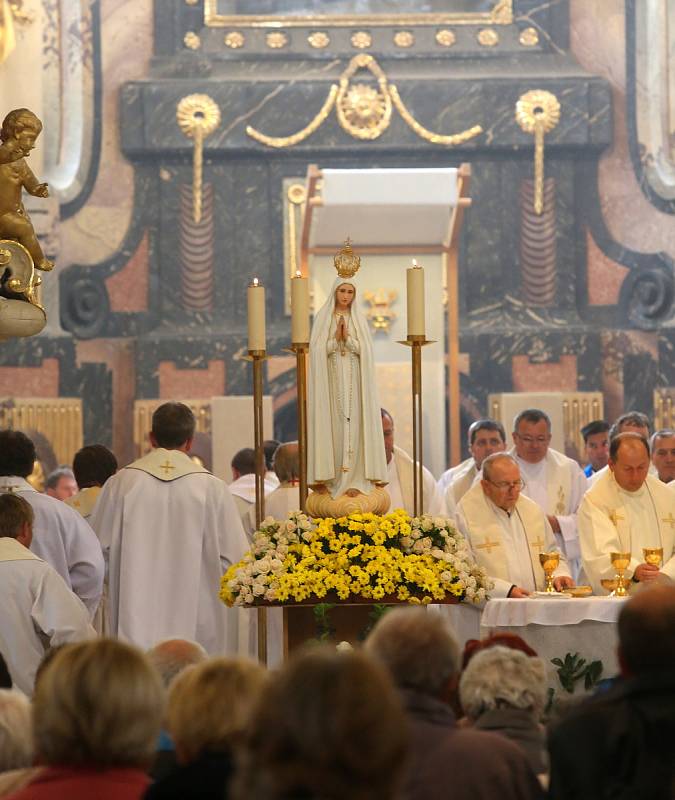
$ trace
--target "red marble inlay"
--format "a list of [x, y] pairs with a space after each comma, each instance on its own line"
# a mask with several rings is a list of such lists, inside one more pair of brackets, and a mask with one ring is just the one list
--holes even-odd
[[575, 355], [564, 355], [556, 362], [532, 363], [527, 355], [518, 355], [512, 357], [512, 379], [514, 392], [536, 392], [577, 391], [577, 364]]
[[165, 361], [160, 362], [158, 371], [159, 381], [159, 397], [163, 399], [176, 399], [184, 398], [197, 399], [223, 395], [225, 391], [225, 363], [220, 360], [210, 360], [206, 369], [182, 369], [176, 366], [173, 362]]
[[148, 276], [149, 272], [148, 255], [148, 232], [146, 231], [134, 253], [123, 268], [105, 280], [105, 284], [109, 295], [110, 307], [112, 312], [133, 312], [146, 311], [148, 307]]
[[0, 367], [0, 394], [19, 398], [36, 397], [59, 397], [59, 364], [57, 358], [45, 358], [39, 367]]
[[614, 305], [618, 302], [621, 286], [629, 270], [628, 268], [620, 265], [605, 255], [596, 244], [588, 228], [586, 232], [587, 250], [587, 277], [588, 299], [589, 305]]

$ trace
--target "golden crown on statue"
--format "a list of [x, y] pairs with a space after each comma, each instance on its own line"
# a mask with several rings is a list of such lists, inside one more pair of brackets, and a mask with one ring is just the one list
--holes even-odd
[[344, 245], [334, 256], [334, 265], [339, 277], [344, 278], [352, 278], [360, 268], [360, 256], [356, 255], [353, 251], [350, 238], [347, 238]]

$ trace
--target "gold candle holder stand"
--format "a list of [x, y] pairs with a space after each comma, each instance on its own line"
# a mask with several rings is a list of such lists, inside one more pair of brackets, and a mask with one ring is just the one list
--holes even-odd
[[559, 564], [560, 558], [560, 554], [557, 552], [539, 552], [539, 559], [545, 574], [545, 586], [544, 591], [547, 593], [556, 593], [553, 581], [553, 573]]
[[296, 355], [297, 402], [298, 442], [299, 466], [300, 470], [299, 483], [299, 496], [300, 508], [304, 513], [308, 494], [307, 475], [307, 356], [309, 349], [309, 342], [293, 342], [290, 349]]
[[421, 347], [434, 343], [434, 340], [428, 340], [425, 335], [409, 335], [406, 340], [398, 341], [401, 345], [411, 347], [413, 432], [413, 483], [414, 517], [423, 514], [423, 434], [422, 399], [422, 358]]
[[[249, 350], [246, 359], [252, 362], [253, 370], [254, 439], [254, 447], [256, 459], [255, 484], [255, 506], [256, 528], [259, 528], [265, 516], [264, 476], [266, 471], [266, 467], [263, 443], [263, 363], [267, 359], [266, 350]], [[267, 609], [263, 607], [258, 607], [257, 612], [258, 629], [257, 634], [257, 642], [258, 658], [261, 664], [267, 666]]]

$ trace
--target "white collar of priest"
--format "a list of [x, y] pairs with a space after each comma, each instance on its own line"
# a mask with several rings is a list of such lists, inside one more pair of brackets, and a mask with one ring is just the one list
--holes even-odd
[[26, 479], [18, 476], [0, 476], [0, 493], [22, 492], [29, 491], [36, 491]]

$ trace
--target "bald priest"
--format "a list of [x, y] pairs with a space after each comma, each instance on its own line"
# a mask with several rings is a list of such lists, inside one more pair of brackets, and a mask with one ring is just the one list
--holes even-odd
[[[524, 598], [533, 592], [544, 588], [545, 576], [539, 560], [539, 552], [559, 552], [551, 526], [545, 514], [535, 502], [521, 494], [523, 485], [518, 464], [512, 455], [504, 453], [494, 453], [482, 462], [483, 477], [466, 493], [458, 504], [456, 520], [460, 530], [468, 541], [478, 564], [485, 568], [494, 585], [490, 593], [493, 598]], [[559, 564], [553, 574], [555, 587], [558, 591], [574, 586], [569, 567], [561, 553]]]
[[[641, 435], [633, 432], [622, 432], [611, 440], [608, 470], [600, 476], [584, 496], [578, 512], [578, 525], [583, 566], [587, 577], [596, 594], [607, 594], [601, 583], [602, 579], [612, 579], [616, 575], [610, 559], [610, 552], [631, 552], [631, 560], [625, 576], [635, 582], [650, 583], [663, 575], [675, 580], [675, 492], [672, 484], [665, 484], [649, 474], [650, 458], [648, 441]], [[645, 562], [644, 548], [663, 548], [662, 566], [651, 565]]]

